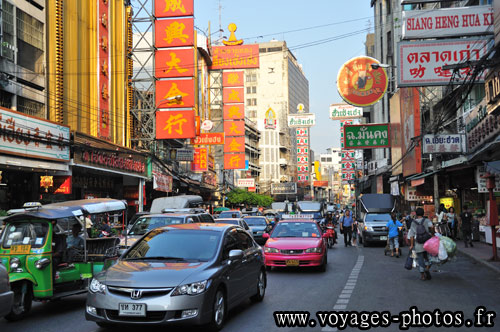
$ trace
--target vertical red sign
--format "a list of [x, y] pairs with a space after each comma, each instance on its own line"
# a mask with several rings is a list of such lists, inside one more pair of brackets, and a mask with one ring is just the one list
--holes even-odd
[[109, 7], [108, 0], [98, 0], [98, 27], [97, 31], [98, 37], [98, 62], [99, 66], [98, 85], [99, 107], [98, 130], [98, 137], [108, 140], [110, 139], [110, 122], [109, 97], [109, 75], [110, 71], [109, 28], [108, 24], [109, 14]]

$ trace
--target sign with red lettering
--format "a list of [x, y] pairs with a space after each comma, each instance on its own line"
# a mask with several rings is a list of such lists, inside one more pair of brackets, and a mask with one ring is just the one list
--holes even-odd
[[[459, 75], [454, 75], [454, 80], [450, 81], [453, 71], [451, 70], [443, 70], [442, 66], [450, 64], [461, 63], [467, 61], [477, 61], [489, 51], [488, 43], [491, 38], [485, 37], [474, 37], [475, 38], [419, 41], [404, 41], [398, 43], [398, 62], [397, 66], [398, 82], [398, 86], [402, 87], [438, 85], [446, 85], [450, 83], [461, 84], [467, 79], [471, 69], [470, 67], [459, 69]], [[483, 82], [486, 74], [484, 70], [481, 75], [477, 77], [475, 83]]]
[[155, 77], [160, 78], [190, 77], [194, 76], [194, 48], [187, 49], [166, 49], [155, 51]]
[[155, 20], [155, 46], [158, 48], [165, 48], [183, 46], [194, 46], [194, 18], [185, 18], [183, 19], [161, 20]]
[[156, 111], [156, 139], [189, 138], [193, 138], [196, 136], [195, 131], [195, 121], [194, 110], [179, 111], [177, 110], [172, 110], [168, 111]]
[[53, 186], [54, 190], [54, 194], [71, 194], [72, 192], [72, 177], [70, 176], [54, 176], [54, 181]]
[[194, 79], [189, 79], [185, 80], [176, 80], [156, 81], [156, 104], [158, 108], [189, 108], [194, 106], [195, 98], [195, 92]]
[[153, 189], [158, 191], [167, 192], [172, 192], [173, 183], [173, 179], [172, 176], [167, 175], [160, 173], [162, 172], [157, 172], [153, 171]]
[[450, 8], [426, 10], [411, 10], [402, 12], [403, 22], [403, 39], [420, 39], [459, 36], [474, 35], [493, 34], [493, 9], [491, 5], [477, 6]]
[[194, 160], [191, 164], [191, 170], [196, 172], [199, 171], [208, 171], [208, 149], [206, 148], [195, 148], [194, 151]]
[[307, 128], [298, 128], [300, 129], [296, 129], [296, 136], [299, 137], [307, 137], [309, 133], [309, 129]]
[[190, 144], [195, 145], [221, 145], [225, 143], [225, 137], [224, 133], [201, 133], [200, 135], [195, 138], [191, 138], [190, 143]]
[[183, 16], [190, 16], [194, 14], [194, 0], [156, 0], [155, 3], [155, 17], [158, 18], [174, 17]]

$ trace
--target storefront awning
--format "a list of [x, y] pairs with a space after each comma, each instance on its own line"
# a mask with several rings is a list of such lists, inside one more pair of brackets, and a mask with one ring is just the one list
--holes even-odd
[[425, 178], [435, 174], [439, 172], [439, 170], [437, 171], [433, 171], [421, 173], [414, 175], [411, 176], [405, 179], [406, 181], [410, 181], [411, 182], [411, 186], [418, 186], [425, 183]]
[[11, 167], [22, 169], [30, 170], [32, 169], [38, 171], [61, 171], [68, 172], [69, 168], [67, 163], [62, 163], [44, 160], [30, 159], [20, 158], [9, 155], [0, 155], [0, 165], [5, 165]]

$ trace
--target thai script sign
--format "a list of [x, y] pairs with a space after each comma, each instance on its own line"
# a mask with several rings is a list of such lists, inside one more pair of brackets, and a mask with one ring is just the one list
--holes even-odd
[[388, 79], [387, 74], [384, 68], [379, 67], [375, 70], [371, 65], [380, 63], [377, 59], [365, 56], [359, 56], [351, 59], [344, 63], [340, 69], [337, 78], [337, 88], [340, 95], [347, 103], [357, 106], [367, 106], [372, 105], [382, 98], [386, 91], [388, 86]]
[[334, 120], [338, 120], [354, 118], [359, 118], [363, 116], [363, 110], [361, 107], [357, 107], [352, 105], [344, 104], [333, 104], [331, 105], [330, 106], [330, 119]]
[[308, 127], [316, 125], [315, 120], [315, 114], [313, 113], [307, 113], [305, 114], [298, 114], [288, 115], [288, 126], [291, 127]]
[[496, 115], [488, 114], [485, 100], [483, 99], [468, 115], [465, 121], [467, 136], [467, 149], [469, 153], [473, 152], [493, 137], [500, 133], [500, 116]]
[[172, 192], [173, 180], [172, 176], [162, 174], [158, 172], [153, 172], [153, 189], [158, 191], [167, 192]]
[[171, 158], [179, 161], [193, 161], [194, 159], [194, 150], [192, 149], [177, 149], [171, 151], [175, 151], [175, 158]]
[[253, 178], [247, 178], [243, 179], [238, 179], [237, 182], [237, 186], [240, 187], [255, 187], [255, 179]]
[[81, 155], [81, 160], [85, 163], [98, 165], [107, 167], [107, 168], [123, 170], [136, 173], [144, 173], [146, 170], [146, 164], [141, 160], [136, 160], [132, 158], [121, 156], [117, 154], [103, 151], [99, 150], [92, 150], [83, 148]]
[[259, 68], [259, 44], [251, 44], [249, 45], [233, 46], [229, 47], [221, 46], [216, 46], [212, 48], [213, 54], [213, 59], [211, 68], [212, 70], [221, 69], [251, 68]]
[[408, 201], [433, 201], [433, 197], [432, 196], [428, 196], [420, 195], [419, 194], [417, 191], [416, 187], [409, 186], [405, 189], [407, 189], [405, 192], [405, 199]]
[[225, 137], [223, 132], [221, 133], [201, 133], [200, 136], [195, 137], [190, 139], [190, 144], [195, 145], [220, 145], [224, 144], [225, 140]]
[[297, 193], [297, 184], [294, 182], [286, 182], [284, 183], [272, 183], [271, 186], [271, 193], [272, 195], [281, 194], [288, 194], [292, 195]]
[[70, 128], [66, 126], [33, 117], [14, 111], [0, 108], [0, 139], [1, 137], [0, 151], [4, 153], [13, 154], [21, 156], [60, 161], [69, 161], [70, 157], [69, 140], [70, 142]]
[[478, 6], [438, 9], [426, 10], [417, 10], [403, 11], [403, 39], [419, 39], [445, 37], [455, 36], [493, 34], [493, 9], [490, 4], [485, 6]]
[[[441, 66], [468, 61], [477, 61], [488, 52], [488, 43], [491, 38], [485, 37], [477, 37], [475, 38], [420, 41], [404, 41], [398, 43], [398, 66], [397, 64], [398, 84], [401, 87], [437, 85], [446, 85], [450, 82], [453, 72], [452, 70], [443, 70]], [[452, 82], [456, 84], [462, 84], [472, 69], [468, 67], [459, 70], [460, 75], [456, 75], [455, 79]], [[484, 81], [485, 73], [478, 77], [478, 81]]]
[[443, 134], [438, 135], [424, 135], [423, 144], [423, 153], [433, 154], [436, 153], [460, 153], [465, 152], [465, 141], [463, 135], [457, 134], [449, 134], [451, 135]]
[[390, 147], [389, 124], [367, 124], [363, 125], [344, 125], [344, 129], [345, 149], [368, 149], [375, 148]]

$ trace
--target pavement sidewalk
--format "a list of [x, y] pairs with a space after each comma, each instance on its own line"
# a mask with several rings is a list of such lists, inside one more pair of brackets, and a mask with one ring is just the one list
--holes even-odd
[[[491, 245], [481, 242], [473, 242], [474, 247], [470, 247], [466, 248], [464, 242], [461, 240], [457, 240], [456, 243], [458, 252], [459, 252], [499, 273], [500, 273], [500, 261], [490, 261], [490, 259], [493, 255], [493, 250]], [[500, 251], [497, 246], [498, 257], [500, 257]], [[497, 245], [500, 244], [497, 240]]]

